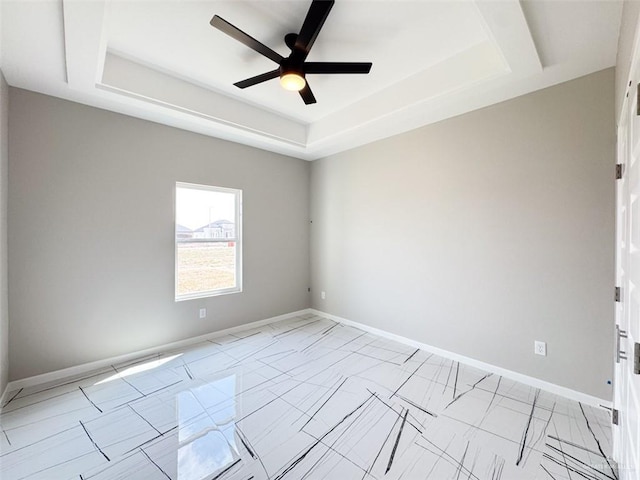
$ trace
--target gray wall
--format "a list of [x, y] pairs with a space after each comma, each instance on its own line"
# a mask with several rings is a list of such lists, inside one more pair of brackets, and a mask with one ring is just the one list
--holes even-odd
[[8, 293], [7, 270], [7, 212], [8, 180], [8, 115], [9, 87], [0, 71], [0, 397], [4, 391], [8, 380], [9, 370], [8, 327]]
[[[314, 162], [311, 173], [311, 199], [312, 304], [314, 308], [601, 398], [611, 399], [611, 389], [606, 383], [612, 376], [614, 256], [614, 70], [610, 69]], [[548, 357], [534, 356], [534, 340], [547, 341]]]
[[[10, 89], [8, 246], [9, 250], [10, 380], [21, 378], [147, 348], [309, 307], [309, 163], [247, 147], [17, 89]], [[175, 303], [174, 298], [174, 188], [177, 181], [232, 187], [243, 189], [244, 273], [244, 293]], [[198, 308], [207, 306], [208, 318], [199, 320]]]

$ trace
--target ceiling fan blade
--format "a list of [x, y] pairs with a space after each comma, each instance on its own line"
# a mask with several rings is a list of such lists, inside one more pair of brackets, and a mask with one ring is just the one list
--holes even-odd
[[279, 69], [275, 70], [271, 71], [234, 83], [235, 86], [242, 89], [264, 82], [279, 77]]
[[308, 81], [305, 86], [302, 90], [299, 91], [299, 93], [306, 105], [312, 104], [316, 104], [316, 99], [309, 86]]
[[231, 37], [266, 57], [279, 64], [284, 59], [281, 55], [244, 32], [220, 17], [216, 15], [210, 21], [211, 25]]
[[318, 35], [329, 13], [336, 0], [313, 0], [295, 43], [295, 49], [304, 53], [304, 58], [306, 58]]
[[304, 72], [307, 74], [368, 74], [372, 66], [372, 62], [306, 62], [304, 65]]

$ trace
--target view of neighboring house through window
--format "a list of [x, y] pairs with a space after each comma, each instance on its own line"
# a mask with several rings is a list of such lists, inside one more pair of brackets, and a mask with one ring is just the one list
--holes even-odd
[[176, 301], [242, 291], [241, 275], [241, 190], [210, 186], [176, 183], [175, 231], [176, 251]]

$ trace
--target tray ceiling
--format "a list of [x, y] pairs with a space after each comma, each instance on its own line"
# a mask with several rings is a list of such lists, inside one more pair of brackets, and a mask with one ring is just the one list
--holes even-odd
[[284, 91], [275, 79], [240, 91], [232, 83], [276, 68], [275, 64], [208, 25], [216, 13], [286, 57], [285, 34], [298, 31], [309, 7], [308, 1], [198, 1], [54, 0], [36, 2], [3, 1], [1, 5], [2, 25], [2, 70], [11, 85], [310, 160], [511, 98], [614, 65], [621, 10], [621, 1], [473, 1], [337, 0], [309, 56], [310, 61], [372, 61], [373, 67], [369, 75], [309, 75], [308, 79], [319, 103], [306, 106], [295, 92]]

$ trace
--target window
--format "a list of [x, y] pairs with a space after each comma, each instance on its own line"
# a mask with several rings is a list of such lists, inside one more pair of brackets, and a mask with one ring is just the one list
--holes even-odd
[[242, 291], [241, 271], [241, 190], [227, 188], [181, 183], [177, 182], [176, 187], [175, 230], [176, 260], [176, 274], [175, 297], [176, 301], [192, 299]]

